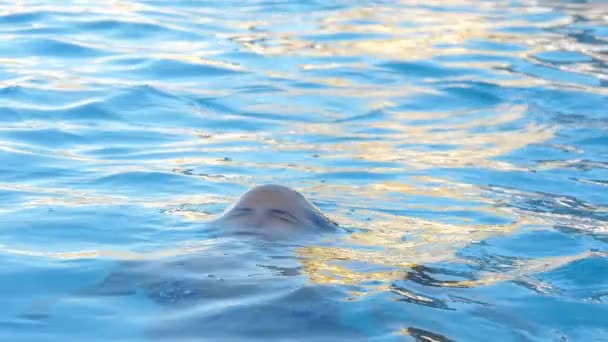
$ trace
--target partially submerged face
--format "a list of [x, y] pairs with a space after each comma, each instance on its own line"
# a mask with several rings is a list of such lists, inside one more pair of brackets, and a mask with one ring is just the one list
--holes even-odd
[[274, 237], [285, 237], [298, 233], [331, 231], [336, 229], [336, 225], [328, 219], [312, 204], [296, 191], [280, 185], [264, 185], [253, 188], [241, 196], [238, 201], [226, 210], [220, 219], [216, 222], [224, 228], [267, 235]]

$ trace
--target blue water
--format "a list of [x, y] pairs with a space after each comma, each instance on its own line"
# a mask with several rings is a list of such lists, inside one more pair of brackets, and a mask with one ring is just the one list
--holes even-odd
[[[608, 331], [608, 7], [603, 0], [306, 1], [302, 0], [210, 1], [176, 0], [88, 1], [0, 0], [0, 341], [187, 341], [213, 340], [538, 341], [607, 341]], [[276, 182], [298, 189], [347, 230], [312, 241], [257, 241], [211, 235], [204, 225], [250, 186]]]

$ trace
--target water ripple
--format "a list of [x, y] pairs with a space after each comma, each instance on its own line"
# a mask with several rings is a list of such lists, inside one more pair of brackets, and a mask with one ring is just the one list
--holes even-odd
[[[440, 341], [479, 340], [488, 335], [500, 340], [606, 340], [608, 223], [607, 82], [608, 9], [599, 1], [466, 0], [398, 1], [177, 1], [139, 0], [96, 2], [0, 1], [0, 252], [5, 262], [1, 282], [0, 340], [76, 339], [81, 340], [203, 339], [350, 339]], [[283, 245], [223, 238], [204, 226], [249, 186], [273, 182], [295, 187], [344, 228], [342, 233], [316, 241]]]

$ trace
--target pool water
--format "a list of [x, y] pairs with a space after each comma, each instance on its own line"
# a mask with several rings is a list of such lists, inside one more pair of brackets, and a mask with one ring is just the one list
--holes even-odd
[[[608, 341], [608, 4], [602, 0], [505, 0], [359, 1], [267, 0], [243, 1], [145, 0], [90, 1], [0, 0], [0, 326], [1, 341], [198, 341], [202, 340], [545, 341]], [[298, 189], [344, 229], [308, 240], [272, 241], [218, 234], [205, 225], [252, 185], [279, 183]]]

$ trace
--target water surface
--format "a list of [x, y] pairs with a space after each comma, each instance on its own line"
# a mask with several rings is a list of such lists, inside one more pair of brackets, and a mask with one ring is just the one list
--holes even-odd
[[[608, 341], [608, 25], [608, 6], [602, 0], [556, 0], [344, 1], [262, 0], [250, 1], [61, 1], [0, 1], [0, 256], [4, 262], [0, 274], [0, 339], [10, 341], [270, 340], [486, 341], [489, 336], [501, 341]], [[276, 182], [298, 189], [348, 231], [309, 241], [272, 242], [216, 236], [204, 225], [251, 185]]]

